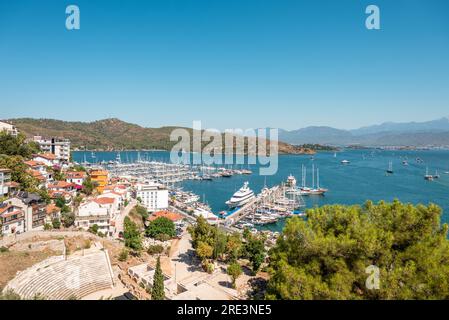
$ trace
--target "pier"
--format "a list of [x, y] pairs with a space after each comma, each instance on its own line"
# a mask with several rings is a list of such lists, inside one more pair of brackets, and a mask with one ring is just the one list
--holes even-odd
[[302, 198], [288, 200], [289, 202], [283, 205], [276, 202], [281, 201], [285, 201], [286, 199], [285, 195], [287, 190], [285, 186], [281, 185], [270, 188], [265, 188], [257, 197], [234, 212], [230, 215], [225, 217], [225, 222], [223, 223], [227, 226], [231, 226], [236, 224], [243, 219], [252, 214], [256, 213], [257, 209], [263, 206], [271, 206], [275, 205], [281, 208], [286, 209], [290, 207], [289, 209], [293, 209], [293, 207], [298, 207], [303, 206]]

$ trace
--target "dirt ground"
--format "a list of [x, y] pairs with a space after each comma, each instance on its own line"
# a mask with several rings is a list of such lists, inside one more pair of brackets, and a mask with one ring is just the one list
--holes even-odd
[[51, 256], [57, 255], [59, 253], [47, 249], [42, 251], [12, 251], [0, 253], [0, 291], [4, 288], [9, 281], [13, 279], [18, 271], [22, 271], [30, 267], [35, 264], [40, 262]]

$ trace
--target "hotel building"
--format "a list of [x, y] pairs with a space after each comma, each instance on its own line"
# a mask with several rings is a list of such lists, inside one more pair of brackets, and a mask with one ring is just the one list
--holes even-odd
[[69, 162], [70, 158], [70, 148], [71, 144], [69, 139], [59, 138], [44, 138], [41, 136], [34, 136], [33, 140], [38, 143], [43, 153], [50, 153], [56, 156], [56, 159], [63, 162]]

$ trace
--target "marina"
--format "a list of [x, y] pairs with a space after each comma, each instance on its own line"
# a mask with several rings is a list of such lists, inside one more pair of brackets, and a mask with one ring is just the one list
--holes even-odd
[[[353, 150], [348, 149], [340, 152], [336, 158], [333, 153], [317, 153], [312, 161], [309, 156], [297, 155], [279, 155], [279, 170], [274, 176], [262, 176], [258, 175], [259, 165], [251, 165], [252, 175], [231, 174], [231, 166], [226, 167], [229, 177], [214, 178], [210, 180], [204, 180], [194, 177], [200, 174], [198, 167], [188, 166], [185, 180], [169, 184], [169, 188], [181, 188], [185, 192], [191, 192], [209, 207], [211, 212], [217, 215], [223, 212], [231, 217], [236, 209], [230, 209], [226, 203], [248, 180], [250, 189], [258, 196], [266, 186], [270, 188], [284, 184], [286, 195], [290, 196], [291, 192], [300, 194], [305, 205], [302, 210], [328, 204], [363, 204], [367, 200], [378, 201], [382, 200], [391, 201], [396, 198], [406, 202], [426, 204], [432, 202], [442, 207], [444, 211], [442, 218], [443, 222], [448, 222], [449, 203], [447, 199], [449, 184], [448, 166], [449, 162], [449, 151], [443, 150], [400, 150], [361, 149]], [[330, 190], [322, 195], [308, 195], [298, 192], [299, 187], [305, 186], [311, 188], [312, 178], [312, 165], [315, 165], [315, 183]], [[140, 160], [162, 163], [169, 168], [170, 153], [162, 151], [149, 152]], [[103, 162], [115, 161], [117, 152], [96, 152], [96, 163]], [[127, 160], [137, 163], [139, 151], [122, 151], [121, 158], [124, 165]], [[284, 219], [278, 219], [275, 223], [254, 226], [260, 229], [266, 229], [280, 231], [284, 224]], [[92, 161], [90, 152], [74, 152], [74, 160], [81, 163], [86, 156], [87, 161]], [[439, 179], [433, 179], [430, 183], [422, 178], [428, 166], [428, 172], [434, 176], [436, 171], [442, 173]], [[389, 175], [388, 180], [385, 174], [386, 167], [392, 161], [395, 175]], [[287, 180], [290, 175], [297, 180], [297, 188], [293, 189], [288, 186]], [[302, 166], [307, 168], [306, 184], [302, 183]], [[224, 166], [202, 166], [215, 168], [217, 172], [223, 171]], [[341, 165], [341, 159], [346, 159], [350, 164]], [[407, 166], [402, 164], [403, 159], [410, 159]], [[214, 170], [205, 171], [209, 174], [214, 175]], [[244, 164], [241, 168], [248, 168]], [[317, 168], [319, 179], [317, 179]]]

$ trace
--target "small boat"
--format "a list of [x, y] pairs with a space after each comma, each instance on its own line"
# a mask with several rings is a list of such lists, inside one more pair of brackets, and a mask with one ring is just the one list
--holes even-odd
[[424, 177], [424, 179], [428, 181], [432, 181], [434, 180], [434, 176], [428, 173], [428, 168], [426, 168], [426, 173]]
[[341, 164], [346, 165], [346, 164], [350, 164], [350, 161], [346, 160], [342, 160], [341, 163]]
[[403, 160], [402, 163], [404, 166], [408, 166], [409, 165], [407, 160]]
[[449, 174], [449, 171], [445, 171], [444, 174]]
[[202, 180], [208, 181], [212, 181], [213, 180], [211, 176], [206, 174], [202, 175]]
[[439, 179], [440, 177], [439, 173], [437, 172], [439, 171], [436, 171], [434, 177], [434, 179]]
[[394, 172], [392, 166], [392, 161], [390, 161], [389, 164], [389, 168], [386, 170], [387, 174], [393, 174]]
[[230, 171], [225, 171], [221, 173], [221, 176], [224, 177], [229, 178], [233, 176], [233, 173]]

